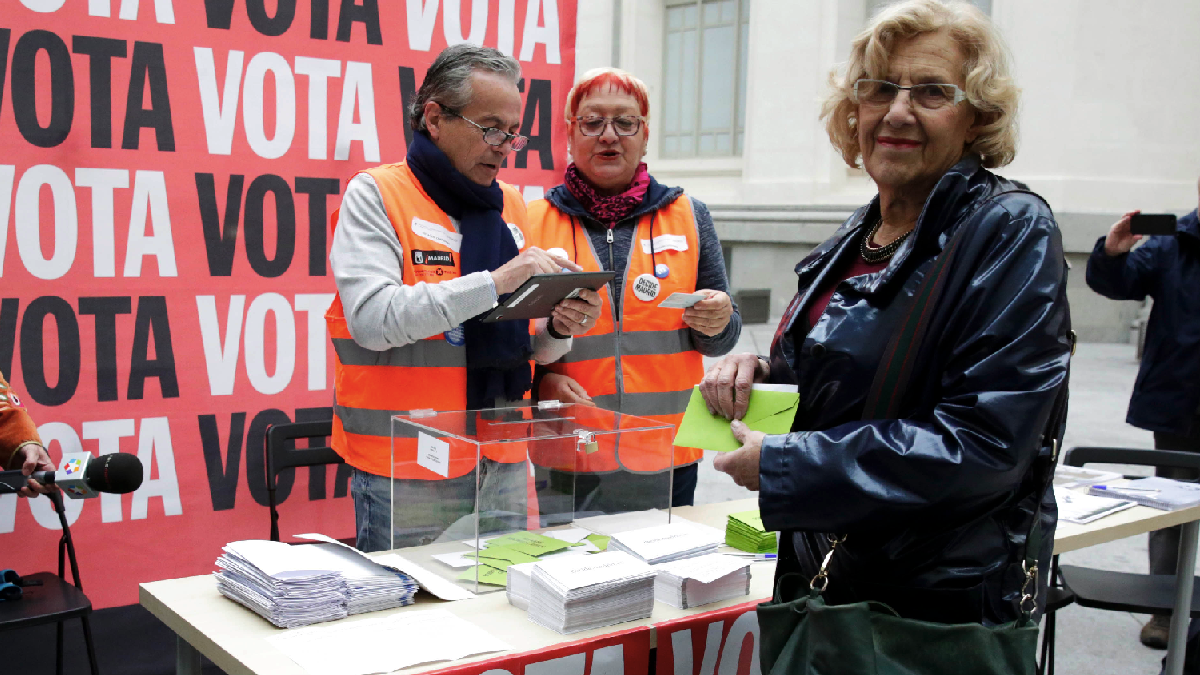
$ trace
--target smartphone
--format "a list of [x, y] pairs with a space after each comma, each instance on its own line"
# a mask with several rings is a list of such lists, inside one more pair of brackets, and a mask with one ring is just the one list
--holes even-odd
[[1177, 218], [1174, 214], [1149, 214], [1142, 213], [1131, 216], [1130, 229], [1131, 234], [1144, 235], [1175, 235]]

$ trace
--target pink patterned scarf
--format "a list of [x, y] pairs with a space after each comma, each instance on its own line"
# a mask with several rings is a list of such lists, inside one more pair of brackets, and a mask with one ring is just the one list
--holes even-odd
[[600, 195], [590, 181], [580, 172], [575, 163], [571, 163], [565, 173], [565, 184], [568, 190], [597, 221], [610, 228], [627, 216], [642, 202], [650, 183], [650, 177], [645, 163], [640, 163], [628, 188], [617, 195], [607, 196]]

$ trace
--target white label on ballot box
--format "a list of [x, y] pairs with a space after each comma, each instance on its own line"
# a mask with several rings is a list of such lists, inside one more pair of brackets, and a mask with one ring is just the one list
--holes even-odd
[[418, 433], [418, 465], [444, 477], [448, 477], [449, 471], [449, 459], [450, 451], [448, 442], [439, 440], [423, 432]]

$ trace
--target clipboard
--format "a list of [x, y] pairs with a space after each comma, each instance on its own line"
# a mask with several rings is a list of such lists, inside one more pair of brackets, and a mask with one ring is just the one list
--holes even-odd
[[482, 318], [482, 322], [492, 322], [505, 320], [528, 320], [549, 317], [554, 307], [562, 300], [575, 297], [583, 289], [598, 290], [616, 276], [614, 271], [601, 271], [599, 272], [569, 272], [533, 275], [504, 301]]

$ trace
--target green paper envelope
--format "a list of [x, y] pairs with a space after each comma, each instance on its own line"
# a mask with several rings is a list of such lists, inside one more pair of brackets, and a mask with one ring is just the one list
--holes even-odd
[[[730, 421], [710, 413], [697, 385], [693, 391], [673, 444], [682, 447], [692, 447], [722, 452], [733, 451], [742, 446], [734, 437], [730, 427]], [[776, 391], [761, 389], [756, 384], [750, 395], [748, 411], [742, 421], [751, 429], [771, 435], [789, 433], [797, 410], [799, 396], [797, 392]]]

